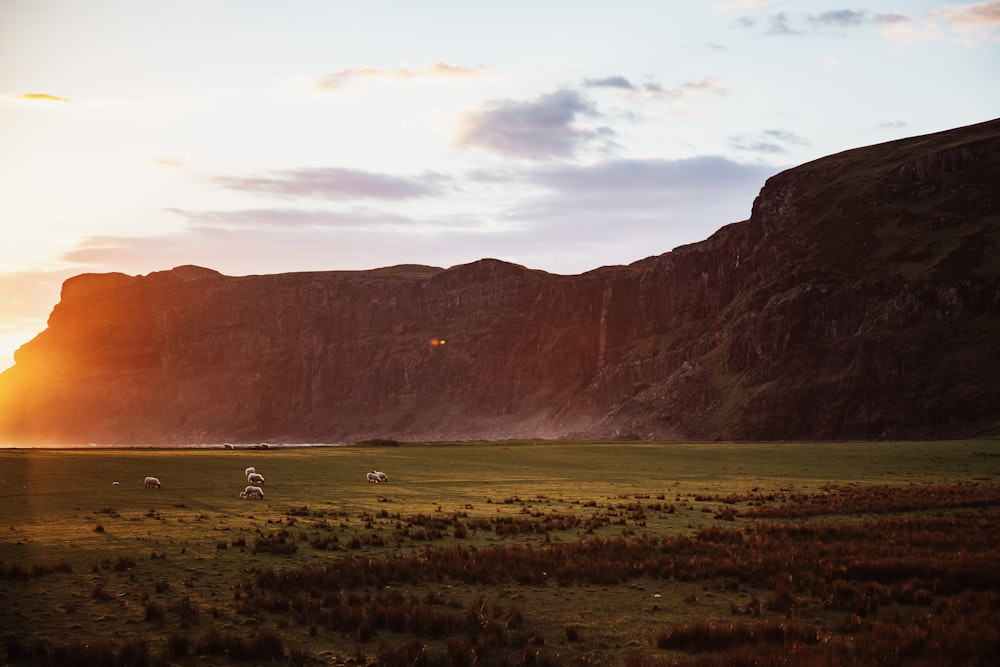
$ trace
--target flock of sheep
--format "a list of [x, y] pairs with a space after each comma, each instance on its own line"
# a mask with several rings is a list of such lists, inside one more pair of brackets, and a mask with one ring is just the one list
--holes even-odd
[[381, 483], [388, 482], [388, 476], [383, 472], [375, 470], [371, 472], [367, 473], [367, 480], [376, 484]]
[[245, 474], [248, 484], [240, 494], [240, 499], [256, 499], [263, 500], [264, 494], [262, 488], [258, 485], [263, 484], [264, 480], [263, 476], [256, 471], [255, 467], [252, 466], [245, 469]]
[[[239, 496], [242, 499], [254, 499], [263, 500], [264, 496], [264, 492], [260, 485], [264, 483], [264, 479], [262, 475], [256, 471], [254, 466], [246, 467], [245, 474], [248, 484]], [[386, 473], [374, 470], [366, 475], [368, 481], [376, 484], [388, 482], [388, 477]], [[160, 489], [162, 485], [159, 479], [151, 476], [146, 476], [143, 483], [145, 488], [155, 488]], [[120, 485], [116, 480], [112, 485], [117, 486]]]

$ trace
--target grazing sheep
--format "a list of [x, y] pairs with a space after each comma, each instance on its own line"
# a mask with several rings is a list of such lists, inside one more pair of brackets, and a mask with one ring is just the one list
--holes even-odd
[[251, 466], [246, 468], [245, 472], [245, 476], [248, 477], [252, 474], [256, 472], [255, 466]]
[[154, 487], [158, 489], [162, 486], [160, 481], [156, 477], [148, 476], [144, 480], [144, 487], [149, 488], [154, 488]]
[[264, 496], [263, 490], [259, 486], [248, 485], [243, 492], [240, 493], [240, 499], [256, 499], [263, 500]]
[[253, 484], [261, 484], [264, 482], [264, 478], [260, 473], [252, 472], [247, 477], [248, 483]]
[[375, 471], [379, 478], [379, 482], [388, 482], [388, 477], [386, 473], [379, 471]]
[[377, 472], [373, 471], [374, 472], [368, 472], [366, 476], [368, 481], [375, 483], [380, 483], [380, 478]]
[[117, 481], [113, 481], [113, 486], [119, 486], [119, 482]]

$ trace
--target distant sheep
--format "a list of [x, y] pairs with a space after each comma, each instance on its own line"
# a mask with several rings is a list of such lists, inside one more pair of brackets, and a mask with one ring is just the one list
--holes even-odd
[[149, 488], [157, 488], [158, 490], [162, 486], [160, 481], [157, 477], [147, 476], [144, 480], [144, 487]]
[[384, 482], [388, 482], [388, 477], [386, 473], [379, 471], [375, 471], [375, 474], [378, 475], [380, 483]]
[[117, 481], [113, 481], [113, 486], [119, 486], [119, 482]]
[[249, 477], [252, 474], [256, 472], [254, 465], [246, 468], [245, 473], [245, 477]]
[[247, 476], [247, 480], [249, 484], [261, 484], [265, 481], [262, 475], [256, 472], [252, 472]]
[[264, 496], [263, 490], [259, 486], [248, 485], [243, 492], [240, 493], [240, 499], [256, 499], [263, 500]]
[[377, 471], [367, 473], [366, 477], [368, 481], [377, 484], [381, 482], [380, 478]]

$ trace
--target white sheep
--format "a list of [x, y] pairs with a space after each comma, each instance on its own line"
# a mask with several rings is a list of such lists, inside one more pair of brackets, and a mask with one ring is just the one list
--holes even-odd
[[264, 478], [260, 473], [252, 472], [247, 477], [248, 483], [253, 484], [261, 484], [264, 482]]
[[367, 473], [366, 477], [369, 482], [380, 483], [380, 478], [377, 472], [375, 471]]
[[256, 499], [263, 500], [264, 496], [263, 489], [257, 486], [248, 485], [243, 492], [240, 493], [240, 499]]
[[154, 488], [154, 487], [158, 489], [162, 486], [160, 481], [157, 477], [147, 476], [144, 480], [144, 487], [149, 488]]
[[255, 466], [251, 466], [246, 468], [245, 473], [245, 477], [249, 477], [251, 474], [256, 472]]
[[117, 481], [113, 481], [112, 485], [116, 487], [119, 486], [119, 482]]
[[386, 473], [379, 471], [375, 471], [379, 478], [379, 482], [388, 482], [388, 477]]

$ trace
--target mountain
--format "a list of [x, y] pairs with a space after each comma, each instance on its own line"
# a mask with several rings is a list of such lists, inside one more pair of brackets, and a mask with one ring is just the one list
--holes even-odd
[[605, 267], [576, 276], [556, 275], [490, 259], [446, 269], [407, 265], [367, 271], [301, 273], [232, 277], [192, 265], [142, 276], [87, 274], [67, 280], [45, 330], [16, 353], [14, 366], [0, 376], [0, 441], [186, 444], [200, 442], [330, 442], [366, 439], [493, 439], [509, 437], [605, 437], [756, 440], [919, 439], [997, 435], [1000, 425], [1000, 119], [985, 123], [843, 152], [790, 169], [767, 180], [745, 221], [727, 225], [706, 240], [624, 266]]

